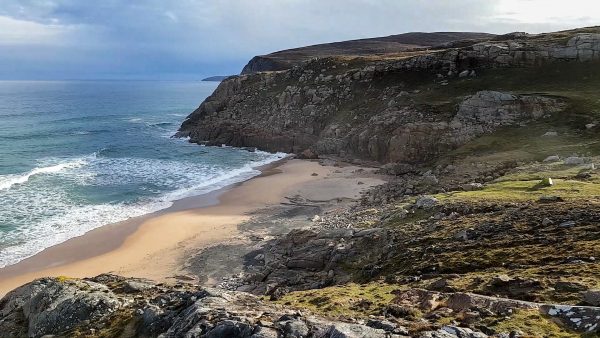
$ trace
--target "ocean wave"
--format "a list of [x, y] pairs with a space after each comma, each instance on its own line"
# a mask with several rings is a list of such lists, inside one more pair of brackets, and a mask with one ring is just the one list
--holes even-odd
[[[108, 158], [95, 153], [86, 157], [50, 166], [35, 169], [26, 174], [19, 176], [21, 181], [26, 181], [33, 175], [59, 172], [73, 168], [81, 169], [65, 171], [65, 175], [72, 180], [94, 173], [77, 184], [81, 186], [92, 185], [98, 187], [105, 186], [124, 186], [133, 181], [146, 182], [151, 186], [163, 184], [176, 189], [167, 190], [140, 200], [128, 202], [111, 202], [95, 204], [74, 203], [66, 191], [58, 190], [53, 186], [32, 187], [31, 191], [12, 190], [12, 196], [4, 201], [14, 208], [4, 213], [25, 215], [26, 219], [22, 220], [10, 237], [4, 238], [6, 243], [13, 243], [0, 249], [0, 267], [11, 265], [34, 255], [51, 246], [56, 245], [107, 224], [115, 223], [169, 208], [175, 201], [188, 197], [202, 195], [251, 178], [260, 174], [257, 168], [283, 158], [288, 155], [283, 153], [273, 154], [257, 151], [254, 159], [236, 168], [230, 168], [219, 165], [197, 165], [199, 163], [137, 158]], [[3, 219], [2, 209], [0, 211], [0, 219]]]
[[220, 189], [229, 185], [241, 182], [247, 180], [260, 174], [260, 171], [255, 168], [257, 168], [285, 158], [288, 155], [284, 153], [275, 153], [275, 154], [259, 151], [255, 152], [268, 158], [264, 159], [264, 160], [252, 161], [240, 168], [230, 170], [214, 178], [206, 180], [199, 184], [194, 185], [190, 187], [174, 191], [165, 195], [166, 199], [171, 202], [185, 198], [207, 193], [216, 190]]
[[172, 122], [158, 122], [154, 123], [147, 123], [147, 126], [152, 127], [166, 127], [174, 125], [174, 123]]
[[54, 165], [43, 167], [39, 167], [32, 170], [26, 173], [22, 174], [15, 174], [0, 176], [0, 191], [9, 189], [16, 185], [24, 184], [24, 183], [28, 182], [30, 178], [37, 175], [57, 173], [67, 169], [77, 168], [82, 166], [86, 164], [87, 162], [86, 158], [80, 158], [71, 161]]

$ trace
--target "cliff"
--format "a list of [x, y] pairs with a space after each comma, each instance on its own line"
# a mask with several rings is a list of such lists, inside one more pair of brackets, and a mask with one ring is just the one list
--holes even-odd
[[[396, 53], [366, 56], [330, 56], [312, 59], [282, 71], [254, 73], [231, 78], [223, 82], [181, 126], [178, 136], [189, 136], [192, 142], [216, 145], [248, 146], [270, 151], [338, 156], [342, 158], [390, 162], [423, 163], [448, 152], [480, 136], [503, 128], [523, 126], [539, 119], [547, 120], [562, 116], [561, 112], [573, 102], [573, 96], [563, 90], [558, 96], [556, 88], [566, 88], [566, 83], [589, 70], [594, 74], [600, 55], [600, 28], [588, 28], [578, 30], [536, 35], [517, 33], [476, 40], [451, 42], [434, 49], [418, 49]], [[532, 81], [533, 76], [544, 76], [544, 81]]]

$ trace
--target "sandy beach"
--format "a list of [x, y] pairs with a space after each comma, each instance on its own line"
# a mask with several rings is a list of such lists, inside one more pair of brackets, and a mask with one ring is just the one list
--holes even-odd
[[50, 276], [87, 277], [109, 272], [127, 276], [142, 277], [167, 282], [182, 272], [183, 261], [188, 254], [213, 245], [235, 241], [239, 234], [238, 225], [249, 219], [249, 214], [253, 211], [284, 202], [286, 197], [301, 195], [306, 199], [318, 201], [339, 198], [357, 199], [361, 190], [381, 182], [377, 178], [358, 183], [356, 178], [335, 177], [340, 171], [337, 167], [321, 165], [315, 161], [287, 160], [262, 169], [263, 174], [247, 181], [210, 194], [176, 202], [172, 208], [162, 212], [102, 227], [48, 249], [15, 265], [0, 269], [0, 291], [2, 295], [20, 285], [37, 278]]

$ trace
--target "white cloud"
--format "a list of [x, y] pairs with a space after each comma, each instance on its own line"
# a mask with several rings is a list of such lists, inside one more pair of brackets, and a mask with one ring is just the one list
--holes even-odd
[[520, 23], [533, 24], [544, 24], [558, 26], [580, 26], [591, 25], [600, 23], [600, 1], [596, 0], [571, 0], [567, 1], [561, 0], [498, 0], [495, 10], [496, 14], [495, 19], [512, 21]]
[[19, 20], [4, 16], [0, 16], [0, 45], [44, 45], [53, 44], [51, 45], [61, 44], [65, 35], [69, 33], [72, 30], [68, 27], [57, 25], [48, 25], [40, 24], [35, 22]]
[[166, 17], [170, 19], [170, 20], [174, 22], [178, 22], [179, 20], [177, 15], [171, 11], [167, 11], [164, 13]]

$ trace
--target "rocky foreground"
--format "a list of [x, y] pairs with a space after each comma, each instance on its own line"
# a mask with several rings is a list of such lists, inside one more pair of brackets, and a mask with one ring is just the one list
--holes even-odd
[[[185, 122], [179, 134], [202, 144], [226, 144], [297, 153], [301, 157], [318, 159], [358, 186], [367, 177], [383, 178], [387, 183], [370, 189], [357, 200], [319, 196], [289, 196], [287, 202], [257, 212], [239, 228], [246, 236], [237, 243], [219, 245], [191, 255], [185, 266], [188, 274], [172, 285], [108, 275], [82, 280], [65, 277], [36, 280], [13, 291], [0, 301], [0, 337], [267, 337], [589, 337], [600, 336], [600, 178], [598, 171], [600, 104], [600, 28], [588, 28], [551, 34], [486, 36], [378, 56], [323, 56], [290, 60], [281, 71], [252, 73], [227, 79]], [[347, 162], [368, 165], [358, 169]]]
[[[101, 275], [91, 279], [47, 278], [37, 280], [13, 291], [0, 303], [2, 316], [0, 323], [3, 337], [266, 337], [407, 337], [411, 332], [402, 323], [411, 323], [421, 310], [429, 317], [455, 312], [474, 319], [480, 316], [510, 316], [516, 311], [527, 311], [533, 314], [542, 314], [565, 322], [577, 331], [595, 331], [600, 313], [600, 308], [593, 307], [544, 304], [463, 293], [445, 293], [399, 288], [392, 290], [393, 298], [381, 315], [362, 320], [336, 321], [302, 312], [285, 305], [268, 303], [251, 294], [184, 284], [168, 286], [144, 280], [108, 275]], [[436, 329], [426, 321], [422, 321], [418, 337], [487, 337], [486, 334], [464, 327], [448, 324]], [[499, 337], [521, 336], [518, 330], [495, 335]]]

